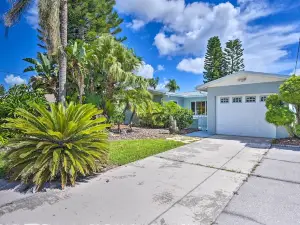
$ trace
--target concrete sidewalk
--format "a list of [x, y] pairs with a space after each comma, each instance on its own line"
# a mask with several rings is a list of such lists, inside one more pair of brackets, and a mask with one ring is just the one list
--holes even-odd
[[218, 216], [252, 170], [261, 159], [270, 145], [266, 139], [243, 138], [220, 136], [214, 136], [194, 143], [111, 170], [73, 188], [68, 188], [63, 191], [51, 191], [21, 197], [14, 201], [7, 199], [3, 202], [1, 197], [12, 193], [12, 191], [0, 191], [0, 223], [9, 224], [22, 224], [26, 223], [45, 224], [169, 224], [211, 224]]
[[300, 223], [300, 172], [300, 152], [296, 151], [277, 148], [273, 148], [272, 147], [246, 183], [242, 186], [238, 192], [238, 195], [235, 195], [226, 208], [218, 218], [216, 224], [223, 225], [237, 225], [241, 224], [246, 225], [256, 225], [260, 224], [271, 225], [283, 225], [281, 224], [295, 225]]

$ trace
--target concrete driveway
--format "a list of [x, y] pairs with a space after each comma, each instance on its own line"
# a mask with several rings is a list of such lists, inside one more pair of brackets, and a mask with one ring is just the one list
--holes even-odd
[[225, 225], [268, 225], [285, 224], [292, 225], [300, 224], [300, 154], [299, 149], [276, 148], [272, 148], [264, 158], [245, 184], [244, 184], [233, 198], [214, 224]]
[[261, 159], [270, 147], [269, 141], [265, 139], [253, 138], [244, 138], [220, 136], [214, 136], [194, 143], [111, 170], [73, 188], [68, 188], [64, 191], [52, 190], [42, 193], [26, 195], [2, 187], [0, 194], [0, 224], [115, 224], [157, 224], [162, 225], [181, 224], [211, 224], [219, 215]]

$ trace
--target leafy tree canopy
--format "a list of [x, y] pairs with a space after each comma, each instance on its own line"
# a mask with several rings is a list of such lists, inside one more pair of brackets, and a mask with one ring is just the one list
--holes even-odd
[[[118, 15], [116, 11], [115, 12], [113, 8], [115, 4], [115, 0], [69, 0], [69, 9], [68, 36], [69, 40], [73, 40], [80, 39], [86, 41], [90, 41], [94, 40], [102, 34], [109, 33], [113, 35], [119, 34], [122, 30], [119, 25], [124, 21]], [[127, 38], [122, 38], [119, 40], [124, 40]]]
[[151, 87], [155, 90], [157, 88], [159, 81], [159, 77], [155, 77], [157, 78], [152, 78], [148, 79], [149, 85]]
[[224, 73], [227, 75], [243, 70], [244, 70], [243, 50], [241, 41], [238, 39], [234, 39], [236, 40], [231, 40], [226, 43], [226, 47], [224, 50]]
[[266, 106], [268, 110], [266, 114], [266, 120], [271, 123], [277, 126], [285, 126], [291, 135], [300, 138], [300, 96], [299, 98], [300, 92], [300, 77], [293, 75], [282, 84], [279, 89], [279, 94], [271, 95], [267, 98], [266, 102]]
[[177, 92], [175, 91], [180, 90], [180, 88], [175, 79], [169, 79], [169, 81], [166, 85], [165, 88], [167, 88], [169, 92]]
[[208, 40], [207, 49], [207, 51], [205, 56], [204, 67], [204, 83], [209, 82], [222, 77], [225, 75], [222, 68], [223, 64], [223, 54], [219, 37], [215, 36]]
[[4, 85], [0, 84], [0, 96], [3, 96], [5, 93], [5, 89]]

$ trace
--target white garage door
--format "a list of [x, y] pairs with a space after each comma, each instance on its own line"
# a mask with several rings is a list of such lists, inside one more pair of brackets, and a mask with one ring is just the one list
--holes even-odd
[[252, 95], [230, 96], [218, 96], [216, 100], [216, 130], [217, 134], [235, 135], [242, 136], [262, 137], [275, 138], [276, 136], [276, 127], [265, 120], [265, 114], [267, 110], [265, 106], [265, 97], [271, 94], [265, 94], [263, 95]]

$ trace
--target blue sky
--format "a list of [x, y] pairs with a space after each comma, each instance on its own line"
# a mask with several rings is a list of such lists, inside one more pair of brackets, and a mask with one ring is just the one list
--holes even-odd
[[[123, 31], [121, 35], [127, 36], [128, 40], [124, 44], [134, 49], [137, 54], [143, 58], [144, 64], [138, 69], [138, 74], [147, 77], [160, 77], [160, 87], [162, 89], [167, 79], [176, 79], [182, 91], [192, 91], [196, 85], [202, 83], [204, 56], [206, 49], [207, 40], [211, 37], [216, 35], [220, 37], [223, 47], [226, 41], [235, 38], [240, 38], [243, 43], [246, 70], [264, 72], [284, 74], [290, 74], [294, 68], [298, 41], [300, 36], [300, 3], [292, 0], [240, 0], [228, 1], [216, 0], [212, 1], [166, 0], [117, 0], [116, 9], [125, 20], [122, 25]], [[35, 57], [38, 50], [35, 30], [37, 21], [36, 11], [33, 5], [23, 17], [19, 23], [10, 29], [8, 38], [4, 38], [4, 27], [0, 26], [0, 49], [0, 82], [7, 86], [29, 80], [30, 75], [22, 72], [27, 65], [22, 59], [26, 57]], [[0, 2], [0, 13], [1, 15], [9, 8], [5, 0]]]

